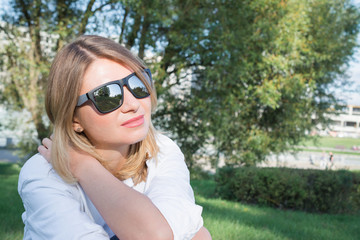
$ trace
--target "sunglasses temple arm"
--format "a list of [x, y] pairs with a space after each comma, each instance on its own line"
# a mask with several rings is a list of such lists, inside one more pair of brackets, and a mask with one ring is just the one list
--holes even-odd
[[145, 74], [144, 74], [146, 78], [147, 78], [150, 85], [151, 86], [153, 86], [152, 75], [150, 69], [145, 69]]
[[76, 106], [80, 106], [85, 103], [85, 102], [89, 100], [89, 98], [87, 94], [88, 93], [84, 94], [80, 96], [79, 95], [78, 101]]

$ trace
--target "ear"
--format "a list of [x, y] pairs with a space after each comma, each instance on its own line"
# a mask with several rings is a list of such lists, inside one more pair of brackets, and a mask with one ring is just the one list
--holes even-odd
[[78, 133], [84, 132], [83, 131], [84, 129], [80, 123], [78, 118], [75, 116], [74, 115], [73, 120], [72, 126], [74, 131]]

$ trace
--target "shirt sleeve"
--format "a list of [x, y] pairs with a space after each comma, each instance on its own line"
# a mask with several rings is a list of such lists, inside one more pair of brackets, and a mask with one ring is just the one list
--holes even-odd
[[201, 216], [202, 211], [202, 207], [195, 204], [194, 194], [190, 184], [190, 179], [189, 172], [185, 163], [183, 154], [178, 146], [170, 139], [160, 134], [158, 144], [161, 152], [158, 154], [157, 163], [153, 162], [151, 163], [156, 165], [155, 171], [149, 171], [150, 182], [145, 191], [145, 195], [149, 197], [166, 219], [172, 229], [175, 240], [192, 239], [202, 226], [203, 224], [203, 220]]
[[55, 172], [42, 156], [38, 154], [29, 160], [23, 167], [19, 176], [18, 189], [19, 194], [23, 202], [25, 210], [22, 217], [25, 225], [24, 239], [51, 239], [58, 240], [71, 239], [102, 240], [109, 239], [108, 235], [101, 226], [95, 223], [82, 209], [81, 202], [74, 194], [75, 185], [71, 185], [64, 182]]

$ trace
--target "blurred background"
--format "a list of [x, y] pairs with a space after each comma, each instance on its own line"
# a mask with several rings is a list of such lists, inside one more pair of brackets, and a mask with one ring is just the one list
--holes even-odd
[[[44, 93], [51, 62], [58, 50], [70, 41], [83, 34], [95, 34], [111, 38], [136, 54], [150, 67], [157, 90], [158, 106], [152, 117], [155, 126], [175, 140], [184, 152], [187, 164], [195, 177], [192, 182], [199, 202], [204, 205], [210, 231], [215, 232], [215, 239], [240, 239], [240, 236], [251, 236], [250, 239], [358, 239], [358, 217], [346, 217], [347, 228], [341, 225], [341, 218], [291, 215], [290, 218], [311, 225], [302, 226], [299, 230], [286, 224], [287, 213], [263, 210], [230, 202], [212, 202], [212, 198], [223, 196], [219, 192], [235, 192], [231, 190], [219, 190], [215, 193], [215, 181], [212, 176], [225, 166], [237, 167], [262, 167], [323, 170], [350, 170], [352, 174], [360, 169], [360, 0], [0, 0], [0, 171], [4, 175], [1, 180], [7, 182], [0, 191], [6, 192], [9, 185], [16, 196], [16, 178], [23, 162], [35, 152], [42, 139], [53, 132], [44, 108]], [[1, 239], [15, 239], [21, 236], [21, 220], [14, 218], [17, 231], [7, 220], [21, 212], [21, 201], [13, 212], [0, 215], [6, 230], [0, 231]], [[263, 203], [267, 201], [277, 208], [304, 209], [288, 206], [290, 199], [280, 203], [272, 197], [250, 203]], [[260, 226], [263, 235], [257, 235], [257, 231], [245, 231], [244, 226]], [[329, 195], [342, 195], [344, 190], [323, 194], [322, 199], [330, 199]], [[18, 237], [1, 235], [1, 232], [15, 231]], [[258, 214], [269, 216], [264, 222], [253, 216]], [[219, 225], [218, 219], [225, 218], [232, 224]], [[230, 234], [222, 238], [223, 230], [231, 226]], [[315, 227], [316, 222], [322, 222], [323, 231]], [[239, 214], [245, 218], [243, 225], [239, 224]], [[218, 175], [230, 180], [234, 175]], [[274, 224], [271, 214], [281, 221]], [[311, 209], [316, 212], [327, 212], [319, 208]], [[197, 177], [211, 180], [197, 182]], [[360, 182], [351, 180], [358, 187]], [[238, 209], [235, 216], [231, 209]], [[219, 210], [229, 205], [227, 210]], [[3, 199], [5, 203], [13, 200]]]
[[[298, 150], [301, 143], [315, 136], [360, 138], [360, 103], [359, 50], [359, 1], [342, 0], [290, 1], [272, 1], [268, 0], [246, 1], [163, 1], [69, 0], [59, 1], [1, 0], [0, 17], [0, 144], [2, 148], [15, 147], [18, 151], [14, 154], [23, 160], [35, 152], [40, 139], [50, 135], [51, 127], [44, 110], [44, 93], [49, 66], [56, 52], [65, 44], [82, 34], [97, 34], [111, 38], [130, 49], [146, 62], [152, 71], [159, 101], [157, 111], [152, 115], [155, 125], [176, 140], [184, 152], [189, 167], [205, 163], [209, 168], [216, 169], [220, 162], [243, 165], [257, 165], [272, 156]], [[356, 150], [360, 143], [355, 140], [350, 147], [344, 145], [342, 150]]]

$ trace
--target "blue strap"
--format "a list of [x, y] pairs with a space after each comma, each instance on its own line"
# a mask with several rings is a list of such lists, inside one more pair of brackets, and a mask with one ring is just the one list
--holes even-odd
[[119, 240], [119, 239], [115, 234], [114, 236], [109, 239], [111, 240]]

